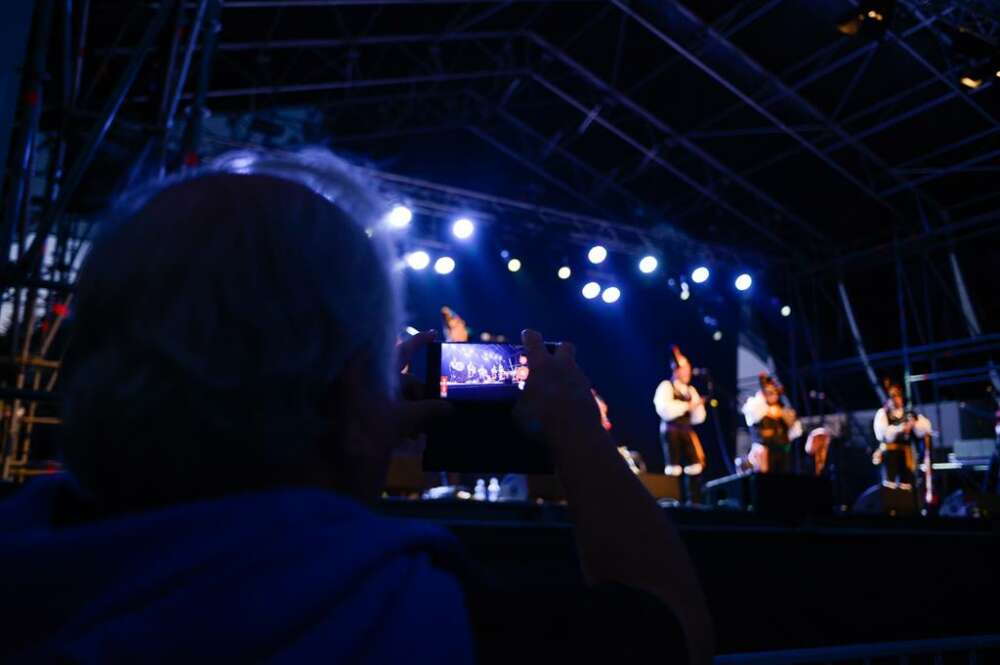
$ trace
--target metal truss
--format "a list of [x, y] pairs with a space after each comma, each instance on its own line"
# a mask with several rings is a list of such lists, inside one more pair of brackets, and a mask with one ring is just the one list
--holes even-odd
[[[963, 62], [939, 63], [920, 51], [920, 41], [943, 20], [995, 40], [997, 23], [986, 1], [900, 0], [896, 20], [880, 42], [823, 45], [784, 72], [771, 72], [734, 43], [737, 35], [779, 8], [782, 0], [738, 1], [710, 24], [679, 2], [559, 0], [441, 0], [432, 4], [455, 7], [437, 29], [398, 33], [336, 27], [321, 38], [272, 37], [272, 30], [228, 39], [219, 24], [250, 13], [277, 18], [294, 10], [371, 11], [373, 18], [400, 5], [427, 6], [418, 0], [168, 0], [132, 4], [115, 36], [91, 48], [91, 25], [101, 0], [37, 0], [34, 44], [26, 72], [26, 95], [15, 134], [0, 236], [18, 249], [1, 271], [11, 312], [9, 390], [45, 392], [56, 346], [39, 330], [58, 328], [89, 227], [71, 206], [103, 147], [119, 128], [140, 128], [149, 139], [134, 152], [148, 154], [160, 174], [196, 165], [204, 154], [230, 147], [324, 142], [346, 149], [389, 138], [448, 131], [464, 132], [516, 164], [568, 203], [564, 207], [466, 189], [374, 169], [370, 175], [410, 197], [419, 211], [442, 219], [473, 203], [490, 223], [516, 223], [541, 233], [547, 226], [580, 244], [597, 238], [627, 253], [667, 246], [672, 251], [764, 266], [766, 257], [733, 243], [710, 242], [685, 231], [711, 213], [761, 239], [788, 260], [768, 262], [814, 288], [816, 300], [838, 305], [833, 286], [849, 272], [891, 263], [897, 267], [896, 306], [913, 314], [900, 320], [901, 352], [877, 350], [867, 354], [877, 368], [933, 359], [932, 295], [927, 292], [922, 305], [909, 293], [914, 282], [940, 296], [956, 288], [931, 264], [914, 271], [912, 263], [929, 257], [936, 246], [993, 233], [1000, 223], [993, 192], [947, 205], [938, 200], [937, 184], [960, 173], [993, 173], [1000, 149], [968, 150], [1000, 134], [1000, 124], [980, 91], [965, 91], [955, 82]], [[832, 177], [893, 219], [894, 240], [847, 250], [760, 177], [770, 168], [804, 156], [822, 165]], [[951, 103], [960, 104], [980, 123], [967, 134], [896, 163], [882, 157], [869, 143], [889, 131]], [[665, 81], [679, 67], [693, 68], [733, 99], [733, 104], [686, 127], [644, 100], [642, 92]], [[886, 43], [906, 53], [927, 78], [860, 109], [850, 105], [860, 82]], [[4, 423], [7, 477], [25, 470], [27, 420], [37, 415], [15, 400]], [[672, 54], [635, 81], [625, 84], [629, 40], [638, 27]], [[779, 137], [791, 144], [752, 163], [733, 166], [724, 147], [754, 136]], [[579, 37], [603, 22], [617, 32], [608, 68], [598, 69], [580, 49]], [[806, 88], [845, 71], [850, 81], [828, 109], [807, 99]], [[625, 148], [610, 163], [594, 157], [585, 144], [597, 134]], [[565, 33], [546, 34], [543, 16], [564, 6], [572, 20]], [[849, 366], [822, 361], [828, 350], [813, 348], [813, 370], [836, 374]], [[967, 345], [978, 353], [992, 351], [992, 334], [980, 330]], [[658, 198], [642, 182], [661, 179], [669, 193]], [[958, 369], [932, 367], [925, 374], [950, 380]], [[750, 111], [757, 123], [733, 125]], [[805, 329], [805, 339], [820, 340], [819, 331]], [[84, 121], [82, 139], [68, 130]], [[60, 120], [45, 127], [48, 110]], [[967, 348], [955, 337], [952, 353]], [[921, 343], [909, 345], [911, 329]], [[58, 71], [58, 85], [45, 83]]]

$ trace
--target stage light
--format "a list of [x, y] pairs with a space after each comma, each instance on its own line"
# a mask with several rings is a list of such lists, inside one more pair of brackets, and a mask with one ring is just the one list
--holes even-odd
[[419, 271], [426, 269], [430, 263], [430, 257], [426, 251], [418, 250], [407, 254], [404, 258], [406, 263], [411, 269]]
[[641, 272], [647, 274], [654, 272], [658, 266], [658, 261], [654, 256], [648, 255], [642, 258], [639, 262], [638, 267]]
[[621, 292], [619, 288], [612, 286], [605, 289], [602, 294], [602, 300], [606, 303], [610, 304], [615, 302], [619, 300], [621, 296]]
[[521, 261], [516, 258], [511, 258], [507, 264], [508, 270], [513, 273], [517, 272], [521, 269], [522, 265]]
[[708, 280], [710, 276], [710, 272], [708, 268], [704, 266], [699, 266], [692, 271], [691, 276], [692, 281], [698, 284], [704, 283]]
[[685, 301], [689, 299], [690, 297], [690, 291], [686, 290], [682, 290], [680, 294], [680, 298]]
[[505, 260], [509, 259], [510, 257], [510, 252], [505, 249], [500, 252], [500, 254], [501, 258]]
[[591, 281], [585, 284], [582, 289], [582, 294], [586, 299], [591, 300], [597, 297], [601, 292], [601, 286], [596, 282]]
[[588, 260], [594, 264], [599, 264], [606, 260], [608, 253], [606, 248], [601, 245], [594, 245], [588, 252]]
[[435, 261], [434, 266], [434, 271], [439, 274], [444, 275], [451, 273], [455, 268], [456, 264], [453, 258], [446, 256], [442, 256]]
[[746, 273], [742, 273], [735, 278], [734, 284], [735, 288], [740, 291], [745, 291], [749, 289], [752, 285], [752, 277]]
[[419, 333], [418, 329], [412, 326], [408, 326], [405, 328], [405, 332], [410, 335], [413, 336], [417, 335]]
[[721, 340], [723, 336], [722, 332], [718, 330], [717, 330], [713, 333], [713, 337], [712, 335], [714, 341], [721, 341]]
[[976, 89], [980, 87], [983, 82], [981, 78], [976, 77], [968, 75], [963, 75], [960, 79], [961, 84], [970, 89]]
[[452, 232], [455, 237], [459, 239], [468, 239], [474, 234], [475, 226], [471, 220], [463, 217], [455, 221], [452, 227]]
[[569, 278], [572, 273], [571, 269], [567, 266], [562, 266], [557, 270], [557, 275], [561, 280], [565, 280]]
[[791, 313], [791, 309], [789, 305], [785, 305], [781, 307], [780, 313], [782, 317], [789, 317]]
[[390, 227], [397, 229], [401, 229], [407, 227], [413, 219], [412, 211], [404, 205], [395, 205], [387, 215], [387, 221]]
[[712, 398], [709, 403], [712, 408], [717, 408], [719, 404], [718, 400], [716, 398]]

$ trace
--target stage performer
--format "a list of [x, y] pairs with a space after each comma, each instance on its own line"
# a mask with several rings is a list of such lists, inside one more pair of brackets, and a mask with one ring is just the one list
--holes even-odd
[[873, 464], [881, 465], [882, 483], [885, 487], [912, 491], [916, 483], [916, 473], [917, 469], [916, 456], [920, 448], [924, 454], [926, 463], [930, 463], [930, 436], [932, 429], [931, 423], [926, 417], [906, 408], [902, 387], [885, 378], [884, 383], [889, 399], [876, 413], [873, 425], [875, 435], [880, 444], [872, 457]]
[[829, 450], [831, 437], [828, 429], [824, 427], [817, 427], [809, 433], [805, 446], [805, 452], [814, 458], [814, 472], [816, 476], [821, 476], [825, 468]]
[[706, 464], [706, 458], [699, 438], [693, 427], [706, 421], [706, 410], [704, 400], [690, 383], [692, 374], [691, 364], [676, 345], [673, 347], [672, 378], [661, 382], [656, 390], [653, 401], [657, 414], [661, 417], [660, 438], [665, 460], [665, 474], [677, 477], [684, 476], [686, 481], [681, 484], [682, 497], [691, 502], [700, 501], [700, 479]]
[[445, 340], [449, 342], [467, 342], [469, 338], [469, 334], [466, 323], [458, 314], [446, 306], [442, 306], [441, 311], [444, 324]]
[[759, 375], [760, 390], [746, 401], [742, 410], [747, 424], [751, 431], [753, 442], [749, 457], [755, 471], [762, 473], [788, 473], [792, 472], [791, 446], [793, 441], [803, 435], [802, 427], [797, 418], [795, 410], [782, 402], [783, 388], [765, 372]]

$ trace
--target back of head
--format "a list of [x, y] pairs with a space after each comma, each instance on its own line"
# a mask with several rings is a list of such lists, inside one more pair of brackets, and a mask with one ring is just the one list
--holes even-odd
[[368, 383], [381, 394], [389, 395], [395, 387], [391, 366], [399, 303], [389, 243], [379, 228], [381, 205], [349, 169], [329, 154], [315, 152], [293, 156], [241, 154], [227, 156], [206, 170], [186, 178], [158, 183], [127, 195], [92, 247], [78, 284], [73, 338], [65, 366], [65, 460], [84, 488], [110, 510], [134, 509], [298, 482], [308, 469], [337, 463], [331, 410], [345, 366], [362, 358]]

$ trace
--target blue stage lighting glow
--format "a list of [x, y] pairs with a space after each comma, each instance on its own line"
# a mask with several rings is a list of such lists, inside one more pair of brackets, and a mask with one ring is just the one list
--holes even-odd
[[654, 272], [658, 266], [658, 261], [654, 256], [648, 255], [639, 260], [638, 267], [642, 273], [647, 274]]
[[426, 269], [430, 263], [430, 257], [427, 252], [420, 250], [408, 253], [404, 258], [405, 262], [411, 269], [419, 271]]
[[694, 283], [699, 284], [706, 282], [710, 276], [710, 272], [708, 268], [704, 266], [699, 266], [694, 269], [691, 274], [691, 278]]
[[752, 278], [748, 273], [743, 273], [738, 275], [734, 283], [736, 289], [740, 291], [745, 291], [752, 287]]
[[606, 260], [608, 253], [607, 249], [601, 245], [594, 245], [588, 252], [588, 260], [594, 264], [599, 264]]
[[602, 294], [602, 300], [606, 303], [610, 304], [615, 302], [619, 300], [621, 296], [621, 292], [619, 288], [612, 286], [605, 289]]
[[474, 223], [469, 219], [464, 217], [455, 221], [452, 227], [452, 232], [455, 237], [459, 239], [468, 239], [473, 235], [475, 228]]
[[571, 269], [567, 266], [562, 266], [557, 270], [557, 275], [561, 280], [565, 280], [569, 278], [572, 273]]
[[401, 229], [407, 227], [412, 220], [413, 215], [411, 210], [407, 206], [399, 204], [393, 207], [387, 215], [386, 219], [389, 226], [396, 229]]
[[513, 273], [517, 272], [521, 269], [522, 265], [521, 261], [516, 258], [512, 258], [508, 261], [507, 266], [508, 270]]
[[434, 266], [434, 270], [439, 274], [445, 275], [451, 273], [455, 268], [456, 264], [453, 258], [446, 256], [442, 256], [435, 261]]
[[601, 286], [596, 282], [591, 281], [585, 284], [582, 289], [582, 294], [586, 299], [591, 300], [597, 297], [601, 292]]

